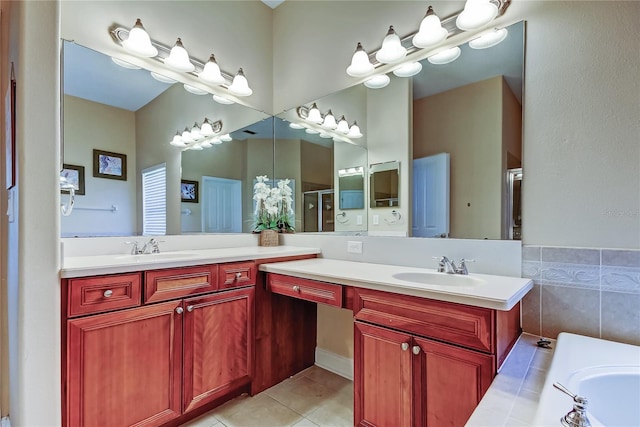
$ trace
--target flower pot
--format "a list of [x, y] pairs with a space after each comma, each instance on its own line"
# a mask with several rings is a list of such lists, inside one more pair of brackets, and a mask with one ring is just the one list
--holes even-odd
[[278, 241], [278, 231], [269, 229], [270, 230], [261, 230], [259, 238], [259, 246], [278, 246], [279, 242]]

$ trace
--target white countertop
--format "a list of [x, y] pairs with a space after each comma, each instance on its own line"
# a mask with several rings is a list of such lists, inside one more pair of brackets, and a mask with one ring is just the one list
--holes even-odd
[[438, 273], [432, 269], [398, 266], [318, 258], [304, 260], [262, 264], [259, 270], [264, 271], [326, 282], [398, 293], [500, 310], [510, 310], [533, 286], [531, 279], [469, 273], [468, 279], [478, 279], [477, 283], [461, 284], [422, 284], [393, 277], [398, 273], [438, 275], [451, 276], [444, 273]]
[[251, 246], [249, 247], [238, 247], [211, 249], [187, 250], [144, 255], [129, 255], [125, 254], [67, 257], [63, 259], [61, 271], [61, 278], [68, 278], [149, 270], [180, 267], [213, 263], [236, 262], [240, 261], [265, 259], [279, 257], [320, 254], [321, 250], [317, 248], [286, 246], [265, 247], [261, 246]]

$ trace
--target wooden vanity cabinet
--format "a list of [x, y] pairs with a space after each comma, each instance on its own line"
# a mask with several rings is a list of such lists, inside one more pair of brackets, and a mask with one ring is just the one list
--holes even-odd
[[353, 304], [355, 321], [354, 340], [354, 362], [355, 426], [463, 426], [490, 385], [500, 364], [520, 334], [519, 321], [519, 305], [506, 312], [385, 292], [355, 288]]
[[[67, 306], [63, 331], [65, 364], [63, 368], [64, 421], [66, 426], [149, 426], [176, 425], [250, 388], [253, 372], [255, 262], [243, 262], [71, 279], [64, 279]], [[199, 295], [205, 287], [218, 288], [218, 267], [233, 274], [233, 282], [228, 289]], [[116, 307], [134, 305], [138, 307], [103, 313], [107, 303]], [[146, 301], [173, 296], [174, 300], [142, 303], [140, 294], [150, 296]], [[78, 305], [79, 295], [88, 295], [90, 304]], [[105, 290], [113, 290], [109, 297], [104, 296]], [[80, 306], [83, 317], [76, 315]], [[177, 292], [183, 287], [182, 295]]]

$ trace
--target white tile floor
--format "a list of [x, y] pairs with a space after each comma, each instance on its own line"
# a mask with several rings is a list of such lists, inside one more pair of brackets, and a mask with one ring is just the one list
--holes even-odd
[[329, 427], [353, 426], [353, 383], [349, 380], [318, 367], [314, 366], [252, 397], [241, 396], [184, 425], [186, 427], [245, 427], [324, 426]]

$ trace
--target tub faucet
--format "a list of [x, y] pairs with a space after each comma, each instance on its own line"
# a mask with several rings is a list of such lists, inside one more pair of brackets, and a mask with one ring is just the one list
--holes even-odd
[[556, 381], [553, 386], [564, 393], [573, 398], [574, 402], [573, 409], [560, 419], [561, 424], [566, 427], [590, 427], [591, 424], [587, 417], [586, 412], [587, 404], [588, 402], [586, 398], [574, 394], [561, 384]]

